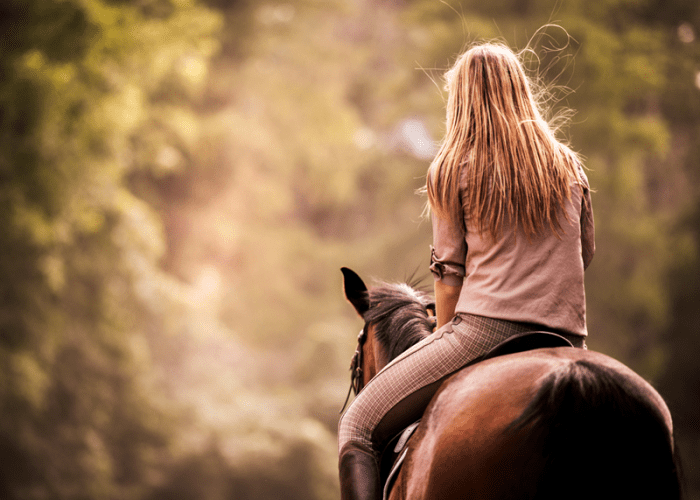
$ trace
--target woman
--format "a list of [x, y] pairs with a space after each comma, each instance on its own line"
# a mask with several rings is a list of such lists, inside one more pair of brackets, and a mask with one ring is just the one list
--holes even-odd
[[534, 329], [555, 331], [567, 337], [575, 346], [585, 348], [586, 327], [583, 273], [594, 253], [594, 230], [588, 182], [575, 153], [557, 140], [541, 114], [518, 56], [505, 46], [490, 43], [475, 46], [461, 55], [446, 76], [448, 94], [446, 136], [428, 171], [426, 186], [433, 225], [433, 244], [430, 269], [434, 273], [438, 331], [387, 365], [360, 393], [339, 423], [340, 472], [342, 499], [380, 499], [376, 447], [420, 416], [443, 379], [512, 335]]

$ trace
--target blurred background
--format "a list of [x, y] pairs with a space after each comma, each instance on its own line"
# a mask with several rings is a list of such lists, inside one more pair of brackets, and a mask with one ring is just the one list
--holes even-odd
[[697, 0], [151, 0], [1, 0], [0, 19], [0, 499], [252, 500], [338, 498], [335, 433], [339, 410], [348, 388], [350, 359], [361, 323], [342, 296], [340, 266], [350, 266], [367, 279], [397, 280], [428, 275], [430, 224], [420, 217], [425, 200], [416, 194], [444, 128], [443, 72], [471, 41], [498, 39], [516, 49], [533, 48], [526, 61], [533, 77], [550, 86], [551, 118], [566, 117], [566, 108], [577, 110], [560, 133], [584, 156], [594, 194], [598, 252], [587, 274], [589, 346], [623, 360], [654, 383], [673, 409], [690, 499], [700, 499], [700, 19]]

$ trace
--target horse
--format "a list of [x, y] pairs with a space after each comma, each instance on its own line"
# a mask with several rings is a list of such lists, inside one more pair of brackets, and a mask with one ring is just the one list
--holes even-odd
[[[388, 494], [388, 500], [467, 499], [493, 500], [616, 499], [631, 498], [682, 499], [680, 466], [674, 444], [672, 415], [661, 396], [647, 381], [622, 363], [602, 353], [571, 347], [550, 347], [510, 353], [469, 364], [444, 380], [426, 409], [405, 450], [403, 461]], [[357, 273], [343, 267], [345, 296], [365, 322], [353, 360], [351, 389], [358, 393], [380, 370], [401, 353], [433, 332], [435, 303], [429, 294], [405, 283], [380, 285], [369, 290]]]

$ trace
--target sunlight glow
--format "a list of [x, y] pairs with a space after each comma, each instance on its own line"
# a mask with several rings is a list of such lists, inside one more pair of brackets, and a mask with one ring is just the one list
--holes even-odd
[[356, 131], [353, 137], [354, 142], [358, 149], [365, 150], [372, 148], [376, 143], [376, 136], [374, 132], [370, 129], [366, 127], [362, 127]]
[[392, 142], [398, 149], [402, 149], [417, 158], [424, 160], [431, 159], [434, 155], [436, 151], [435, 144], [427, 128], [422, 120], [414, 118], [404, 120], [399, 124], [393, 137]]
[[222, 278], [218, 269], [213, 266], [205, 266], [200, 271], [194, 284], [192, 298], [193, 301], [199, 303], [208, 300], [216, 300], [220, 295]]
[[681, 24], [678, 28], [677, 32], [679, 40], [684, 43], [688, 44], [692, 43], [695, 39], [695, 35], [694, 30], [691, 24], [686, 22]]
[[258, 18], [262, 23], [267, 25], [280, 24], [286, 24], [291, 22], [295, 16], [295, 9], [293, 5], [289, 4], [281, 4], [283, 5], [271, 6], [267, 5], [260, 9], [258, 13]]
[[158, 164], [160, 166], [167, 170], [171, 170], [181, 164], [182, 160], [182, 156], [178, 150], [172, 146], [166, 145], [160, 149], [157, 155], [156, 161]]
[[194, 86], [199, 86], [204, 82], [207, 75], [207, 66], [203, 58], [192, 55], [187, 55], [180, 57], [177, 63], [177, 70], [181, 77], [182, 77], [189, 83]]

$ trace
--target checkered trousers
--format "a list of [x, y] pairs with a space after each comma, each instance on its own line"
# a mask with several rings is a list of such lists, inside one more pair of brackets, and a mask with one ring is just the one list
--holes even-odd
[[[369, 382], [355, 399], [340, 419], [338, 435], [340, 449], [349, 442], [361, 444], [373, 449], [372, 434], [385, 415], [397, 404], [416, 391], [429, 385], [451, 374], [508, 338], [522, 332], [532, 330], [531, 326], [500, 320], [472, 315], [461, 314], [440, 329], [402, 354], [390, 363]], [[396, 433], [412, 422], [397, 422], [397, 428], [392, 430]]]

